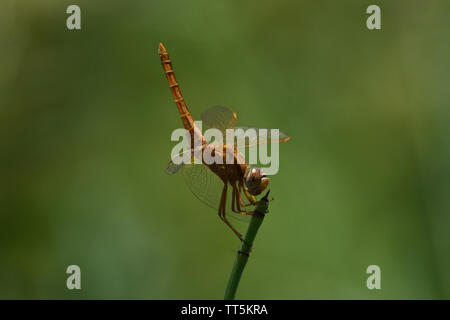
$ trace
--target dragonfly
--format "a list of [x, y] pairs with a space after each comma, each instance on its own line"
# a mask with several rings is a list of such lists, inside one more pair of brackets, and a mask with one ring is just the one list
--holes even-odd
[[[183, 125], [190, 139], [190, 146], [195, 146], [176, 157], [184, 157], [188, 152], [188, 157], [193, 158], [206, 152], [224, 160], [220, 162], [207, 163], [202, 156], [200, 163], [184, 163], [173, 158], [166, 167], [166, 173], [173, 174], [183, 170], [185, 180], [194, 195], [209, 206], [217, 210], [220, 218], [233, 232], [243, 242], [242, 236], [227, 218], [227, 199], [231, 190], [231, 211], [235, 217], [248, 217], [254, 211], [243, 209], [258, 204], [256, 196], [262, 193], [268, 186], [270, 179], [260, 167], [250, 167], [245, 161], [244, 155], [238, 150], [238, 146], [218, 143], [211, 143], [205, 138], [200, 129], [195, 123], [193, 118], [188, 109], [177, 81], [169, 55], [164, 45], [160, 42], [158, 53]], [[224, 133], [228, 129], [250, 129], [246, 127], [236, 127], [237, 115], [233, 110], [223, 106], [214, 106], [205, 110], [201, 116], [202, 124], [208, 127], [217, 129]], [[289, 141], [290, 137], [280, 131], [276, 141], [269, 137], [263, 140], [247, 139], [244, 147], [250, 147], [265, 143], [281, 143]], [[262, 130], [255, 128], [256, 132]]]

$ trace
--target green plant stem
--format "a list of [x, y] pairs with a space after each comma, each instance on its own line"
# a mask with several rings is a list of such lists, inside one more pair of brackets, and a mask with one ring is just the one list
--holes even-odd
[[267, 199], [270, 189], [265, 196], [259, 201], [257, 206], [253, 214], [243, 241], [235, 259], [228, 282], [224, 297], [225, 300], [233, 300], [235, 296], [239, 283], [241, 277], [250, 254], [253, 243], [259, 228], [261, 225], [268, 209], [268, 197]]

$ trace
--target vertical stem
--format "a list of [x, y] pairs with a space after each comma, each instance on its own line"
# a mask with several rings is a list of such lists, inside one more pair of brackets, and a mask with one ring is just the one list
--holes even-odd
[[224, 297], [225, 300], [233, 300], [235, 296], [239, 283], [241, 277], [250, 254], [253, 243], [259, 228], [261, 225], [268, 208], [268, 198], [269, 190], [265, 196], [260, 200], [253, 214], [243, 241], [235, 259], [228, 282]]

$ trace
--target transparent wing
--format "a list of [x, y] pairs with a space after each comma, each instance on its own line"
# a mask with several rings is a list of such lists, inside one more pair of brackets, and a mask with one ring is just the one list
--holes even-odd
[[[200, 164], [187, 164], [183, 166], [183, 173], [185, 181], [191, 191], [197, 198], [210, 207], [216, 210], [218, 210], [224, 185], [221, 179], [209, 169], [206, 165]], [[227, 202], [226, 213], [227, 217], [231, 217], [243, 222], [247, 222], [250, 220], [250, 216], [234, 213], [231, 209], [232, 193], [231, 186], [228, 184]]]
[[238, 127], [233, 127], [234, 131], [235, 139], [235, 145], [239, 147], [252, 147], [258, 145], [273, 143], [283, 143], [289, 141], [290, 137], [282, 131], [278, 130], [278, 137], [272, 137], [271, 129], [245, 127], [242, 126]]
[[184, 165], [183, 163], [179, 164], [175, 164], [172, 160], [170, 160], [165, 169], [166, 172], [170, 174], [174, 174], [178, 172]]
[[200, 164], [186, 164], [183, 168], [183, 174], [185, 181], [189, 188], [195, 196], [210, 207], [214, 209], [218, 209], [220, 202], [221, 194], [224, 184], [219, 177], [210, 170], [206, 165]]
[[202, 112], [201, 117], [204, 126], [208, 128], [215, 128], [223, 132], [228, 128], [234, 127], [236, 124], [238, 119], [237, 115], [234, 111], [227, 107], [219, 105], [217, 105], [208, 108]]
[[184, 165], [186, 161], [193, 161], [193, 157], [200, 157], [201, 160], [201, 154], [203, 146], [200, 146], [194, 149], [190, 149], [176, 155], [172, 156], [172, 158], [167, 165], [165, 169], [165, 171], [169, 174], [174, 174], [178, 172]]
[[[219, 130], [223, 133], [223, 139], [226, 139], [226, 129], [234, 129], [235, 139], [235, 146], [240, 141], [244, 141], [244, 145], [239, 145], [239, 147], [250, 147], [263, 144], [274, 143], [283, 143], [289, 141], [290, 137], [282, 131], [279, 131], [279, 136], [273, 139], [271, 136], [271, 129], [258, 128], [254, 128], [242, 126], [235, 126], [238, 119], [237, 115], [234, 111], [227, 107], [219, 105], [216, 105], [204, 110], [201, 116], [203, 125], [209, 128], [215, 128]], [[266, 130], [267, 135], [263, 135], [263, 130]], [[243, 138], [246, 140], [239, 140]]]
[[185, 181], [192, 193], [203, 202], [212, 208], [218, 209], [222, 190], [224, 184], [217, 175], [212, 172], [206, 165], [181, 162], [184, 156], [191, 157], [194, 155], [194, 150], [191, 149], [177, 155], [171, 159], [166, 167], [165, 171], [170, 174], [176, 173], [182, 169]]

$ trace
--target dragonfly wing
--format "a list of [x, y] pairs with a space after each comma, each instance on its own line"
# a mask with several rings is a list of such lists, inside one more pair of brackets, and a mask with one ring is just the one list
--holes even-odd
[[164, 170], [169, 174], [174, 174], [178, 172], [184, 165], [183, 163], [179, 164], [175, 164], [171, 159]]
[[[218, 209], [222, 190], [224, 184], [220, 178], [215, 174], [205, 165], [201, 163], [197, 164], [193, 162], [195, 157], [201, 157], [201, 153], [194, 150], [203, 151], [203, 146], [196, 149], [187, 150], [172, 157], [172, 158], [167, 165], [165, 171], [170, 174], [173, 174], [183, 169], [183, 173], [186, 183], [197, 198], [209, 206], [215, 209]], [[190, 160], [190, 162], [186, 162], [186, 160]]]
[[[239, 143], [240, 139], [245, 138], [243, 145], [234, 144], [240, 147], [250, 147], [262, 144], [275, 143], [281, 143], [289, 141], [290, 137], [280, 130], [278, 138], [272, 139], [271, 134], [271, 129], [255, 128], [240, 126], [235, 126], [238, 119], [237, 115], [234, 111], [227, 107], [219, 105], [216, 105], [204, 110], [201, 116], [203, 125], [209, 128], [215, 128], [219, 130], [223, 133], [223, 139], [226, 139], [226, 129], [235, 129], [234, 135]], [[264, 137], [262, 130], [266, 130], [267, 133]]]
[[183, 167], [185, 163], [193, 162], [194, 161], [194, 157], [201, 159], [202, 154], [203, 146], [200, 146], [194, 149], [185, 150], [185, 151], [175, 155], [172, 155], [172, 157], [165, 169], [165, 171], [169, 174], [174, 174], [178, 172]]
[[[272, 138], [271, 130], [274, 129], [257, 128], [245, 127], [242, 126], [238, 127], [233, 127], [235, 136], [237, 141], [235, 145], [239, 147], [250, 147], [258, 145], [273, 143], [283, 143], [289, 141], [290, 137], [282, 131], [278, 130], [278, 137]], [[239, 141], [244, 141], [242, 146]]]
[[[186, 164], [183, 168], [183, 173], [186, 183], [191, 191], [197, 198], [210, 207], [217, 210], [219, 207], [222, 192], [224, 185], [223, 181], [205, 165], [201, 164]], [[243, 215], [232, 212], [231, 208], [232, 194], [231, 186], [229, 184], [228, 187], [226, 213], [227, 217], [231, 217], [240, 221], [247, 222], [249, 221], [251, 217], [247, 215]]]
[[186, 164], [183, 169], [183, 173], [185, 181], [189, 188], [196, 197], [209, 206], [214, 209], [218, 209], [220, 201], [221, 194], [224, 184], [219, 177], [210, 170], [206, 165], [200, 164]]
[[208, 128], [215, 128], [223, 132], [228, 128], [235, 126], [238, 120], [237, 115], [234, 111], [227, 107], [219, 105], [217, 105], [208, 108], [202, 112], [201, 117], [204, 126]]

